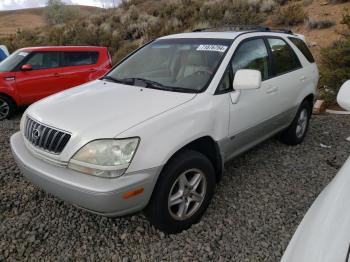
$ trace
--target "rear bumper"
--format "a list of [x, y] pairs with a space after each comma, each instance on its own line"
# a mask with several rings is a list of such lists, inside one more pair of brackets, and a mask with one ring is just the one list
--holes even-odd
[[[25, 176], [36, 185], [59, 198], [91, 212], [106, 216], [121, 216], [142, 210], [148, 203], [161, 168], [154, 168], [132, 173], [128, 173], [119, 178], [113, 179], [100, 178], [76, 172], [65, 167], [56, 166], [43, 161], [33, 156], [26, 147], [20, 133], [16, 133], [11, 138], [11, 147], [13, 155], [18, 165]], [[144, 192], [128, 199], [123, 199], [123, 193], [139, 188], [144, 188]]]

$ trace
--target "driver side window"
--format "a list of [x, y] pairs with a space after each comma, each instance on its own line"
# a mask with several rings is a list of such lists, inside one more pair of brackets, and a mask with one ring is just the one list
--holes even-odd
[[30, 57], [26, 63], [27, 64], [31, 64], [33, 69], [33, 70], [46, 69], [52, 68], [56, 68], [60, 66], [59, 61], [59, 52], [37, 52]]
[[260, 71], [262, 76], [262, 80], [268, 79], [268, 66], [269, 62], [267, 49], [263, 39], [254, 39], [243, 42], [235, 53], [231, 63], [233, 72], [233, 76], [239, 69], [251, 69]]

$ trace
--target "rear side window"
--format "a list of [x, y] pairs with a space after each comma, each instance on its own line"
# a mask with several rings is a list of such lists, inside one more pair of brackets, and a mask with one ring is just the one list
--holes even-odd
[[292, 37], [287, 38], [299, 49], [310, 63], [314, 63], [315, 61], [313, 56], [311, 52], [304, 41], [300, 39]]
[[87, 65], [96, 64], [98, 60], [99, 56], [99, 53], [97, 52], [63, 52], [62, 66], [72, 66]]
[[292, 49], [284, 40], [277, 38], [268, 38], [268, 42], [271, 49], [272, 61], [273, 70], [274, 76], [283, 74], [301, 68], [301, 66], [300, 62], [298, 58]]

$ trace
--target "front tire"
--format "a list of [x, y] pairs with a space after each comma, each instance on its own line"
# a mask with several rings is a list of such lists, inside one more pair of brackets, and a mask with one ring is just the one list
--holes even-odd
[[309, 102], [305, 101], [303, 101], [303, 102], [300, 106], [296, 115], [292, 123], [286, 130], [281, 133], [280, 140], [284, 143], [290, 145], [296, 145], [302, 143], [306, 135], [309, 126], [309, 122], [311, 117], [312, 112], [311, 111], [312, 109]]
[[150, 202], [146, 210], [146, 214], [150, 222], [158, 229], [168, 234], [178, 233], [189, 228], [192, 225], [198, 222], [206, 210], [213, 196], [215, 185], [215, 171], [212, 164], [208, 158], [202, 154], [196, 151], [186, 150], [175, 156], [165, 167], [160, 176], [156, 185]]
[[13, 102], [9, 98], [5, 96], [0, 94], [0, 121], [6, 119], [8, 119], [12, 114], [14, 110], [15, 106]]

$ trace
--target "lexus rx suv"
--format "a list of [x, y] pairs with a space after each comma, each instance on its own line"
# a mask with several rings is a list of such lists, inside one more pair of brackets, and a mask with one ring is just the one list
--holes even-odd
[[21, 131], [11, 136], [11, 147], [15, 158], [24, 175], [44, 190], [83, 209], [105, 216], [120, 216], [144, 210], [151, 223], [157, 228], [168, 233], [176, 233], [188, 228], [200, 220], [212, 198], [216, 184], [224, 173], [224, 163], [276, 134], [287, 145], [296, 145], [302, 142], [307, 132], [319, 75], [316, 64], [302, 37], [287, 31], [276, 31], [266, 28], [239, 29], [229, 28], [224, 30], [204, 30], [167, 36], [154, 40], [132, 53], [100, 79], [49, 97], [34, 104], [27, 109], [21, 120]]
[[16, 107], [30, 104], [47, 96], [64, 90], [96, 79], [107, 73], [112, 67], [111, 60], [107, 48], [101, 47], [37, 47], [33, 48], [25, 48], [17, 51], [0, 63], [0, 120], [10, 117]]

